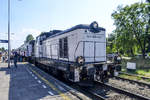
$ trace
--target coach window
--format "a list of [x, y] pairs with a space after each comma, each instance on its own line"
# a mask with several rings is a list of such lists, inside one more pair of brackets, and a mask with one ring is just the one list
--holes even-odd
[[66, 36], [65, 38], [59, 39], [59, 54], [60, 58], [68, 58], [68, 40]]

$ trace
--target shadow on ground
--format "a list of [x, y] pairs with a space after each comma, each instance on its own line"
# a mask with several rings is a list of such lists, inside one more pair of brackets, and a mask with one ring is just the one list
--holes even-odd
[[[53, 90], [49, 88], [45, 89], [42, 86], [42, 82], [41, 84], [37, 82], [37, 79], [36, 81], [27, 70], [27, 67], [23, 64], [19, 63], [18, 66], [18, 68], [16, 68], [12, 65], [10, 69], [8, 69], [6, 64], [1, 64], [0, 67], [0, 72], [4, 71], [6, 75], [4, 77], [7, 75], [10, 75], [9, 88], [8, 86], [9, 90], [9, 95], [8, 99], [11, 100], [43, 100], [47, 99], [45, 100], [53, 99], [55, 100], [57, 96], [58, 98], [59, 96], [59, 100], [60, 98], [59, 94], [55, 91], [51, 91], [55, 94], [54, 95], [50, 95], [48, 92], [48, 90]], [[66, 91], [62, 93], [68, 92], [69, 91]]]

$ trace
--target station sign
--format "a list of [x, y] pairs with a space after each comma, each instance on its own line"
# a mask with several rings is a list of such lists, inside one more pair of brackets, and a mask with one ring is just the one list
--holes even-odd
[[0, 40], [0, 43], [8, 43], [8, 40]]

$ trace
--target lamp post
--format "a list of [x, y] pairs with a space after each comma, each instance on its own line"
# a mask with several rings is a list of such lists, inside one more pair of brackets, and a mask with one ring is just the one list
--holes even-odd
[[10, 45], [10, 0], [8, 0], [8, 68], [10, 68], [10, 54], [11, 50]]
[[[8, 68], [10, 68], [10, 57], [11, 51], [10, 38], [10, 0], [8, 0]], [[20, 1], [22, 0], [18, 0]]]

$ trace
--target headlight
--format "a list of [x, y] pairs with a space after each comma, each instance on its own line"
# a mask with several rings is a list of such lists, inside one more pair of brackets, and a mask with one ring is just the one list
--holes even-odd
[[100, 32], [99, 28], [97, 27], [99, 27], [97, 22], [95, 21], [91, 23], [90, 26], [90, 31], [96, 33]]
[[98, 24], [95, 20], [94, 22], [92, 22], [90, 26], [92, 27], [90, 28], [97, 29], [98, 28]]
[[93, 24], [93, 28], [96, 28], [94, 29], [98, 28], [98, 25], [95, 21]]
[[85, 61], [84, 57], [80, 56], [78, 57], [77, 57], [76, 61], [77, 63], [82, 65], [83, 63], [84, 65]]

